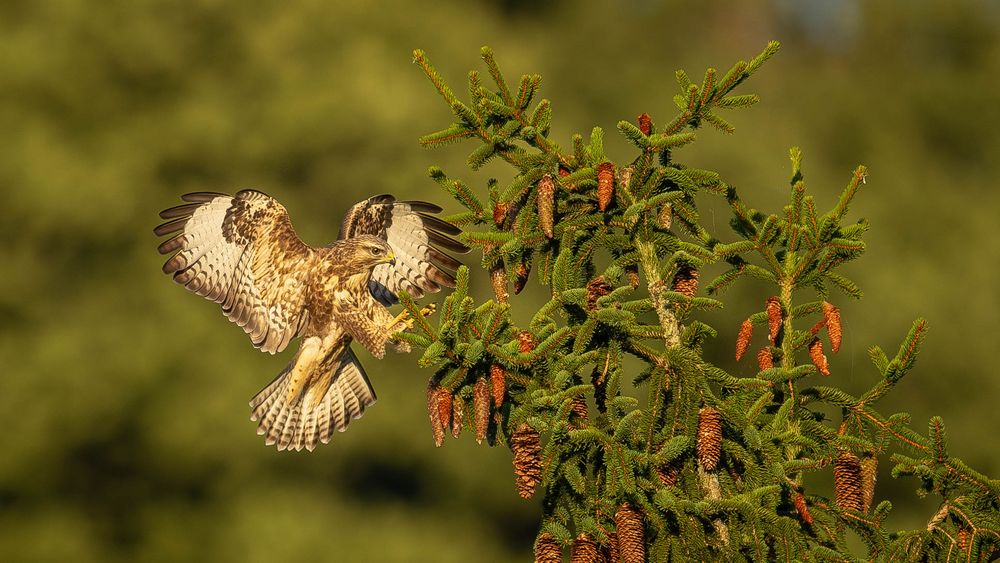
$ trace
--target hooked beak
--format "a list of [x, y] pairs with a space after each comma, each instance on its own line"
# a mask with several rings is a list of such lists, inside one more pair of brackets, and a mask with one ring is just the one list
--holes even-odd
[[384, 262], [394, 266], [396, 262], [396, 257], [393, 251], [390, 249], [384, 258], [383, 261]]

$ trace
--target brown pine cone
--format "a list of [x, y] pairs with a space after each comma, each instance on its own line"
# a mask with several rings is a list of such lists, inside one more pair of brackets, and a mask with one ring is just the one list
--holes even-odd
[[824, 301], [823, 306], [824, 318], [826, 322], [826, 326], [831, 345], [831, 349], [835, 354], [839, 351], [842, 340], [841, 315], [839, 310], [836, 306]]
[[645, 563], [645, 543], [643, 517], [642, 513], [626, 501], [615, 513], [615, 520], [621, 560], [625, 563]]
[[437, 392], [437, 402], [439, 413], [439, 421], [442, 430], [446, 430], [450, 427], [451, 421], [453, 397], [450, 391], [443, 387], [438, 387]]
[[766, 310], [768, 321], [769, 335], [769, 339], [774, 346], [779, 346], [778, 339], [781, 330], [783, 319], [782, 307], [779, 298], [771, 296], [766, 301]]
[[539, 181], [537, 187], [537, 208], [540, 226], [543, 232], [548, 239], [552, 239], [554, 235], [554, 205], [555, 183], [551, 175], [546, 174]]
[[804, 495], [800, 492], [794, 492], [794, 505], [801, 519], [806, 525], [813, 525], [813, 519], [809, 511]]
[[599, 298], [609, 294], [614, 289], [611, 285], [607, 283], [603, 276], [598, 276], [589, 281], [586, 287], [587, 291], [587, 309], [593, 311], [597, 306], [597, 301]]
[[571, 552], [571, 563], [599, 563], [600, 559], [600, 554], [596, 543], [587, 533], [581, 533], [573, 542]]
[[428, 385], [426, 394], [427, 402], [427, 407], [434, 440], [436, 447], [440, 447], [443, 443], [445, 432], [441, 421], [440, 410], [438, 404], [438, 386], [432, 382]]
[[700, 465], [707, 473], [717, 470], [721, 455], [722, 435], [722, 420], [721, 413], [713, 407], [707, 406], [699, 410], [699, 423], [697, 433], [696, 449]]
[[451, 421], [451, 431], [454, 438], [458, 438], [461, 433], [464, 421], [464, 402], [461, 398], [455, 397], [452, 402]]
[[491, 283], [497, 302], [501, 304], [509, 303], [508, 282], [507, 274], [502, 260], [498, 260], [490, 269], [490, 275]]
[[830, 376], [829, 364], [823, 350], [822, 343], [817, 336], [813, 338], [808, 347], [809, 353], [813, 363], [819, 372], [825, 376]]
[[517, 265], [514, 272], [515, 276], [513, 283], [513, 291], [515, 295], [519, 294], [525, 287], [529, 278], [532, 264], [530, 255], [525, 255]]
[[844, 451], [838, 456], [834, 463], [835, 495], [837, 505], [842, 509], [860, 511], [863, 507], [863, 498], [861, 469], [861, 463], [858, 457], [852, 453]]
[[595, 403], [599, 413], [604, 414], [607, 412], [607, 407], [606, 403], [607, 399], [607, 379], [606, 374], [602, 372], [596, 367], [592, 370], [591, 378], [591, 382], [594, 387]]
[[505, 399], [506, 387], [506, 373], [504, 367], [498, 364], [492, 364], [490, 368], [490, 379], [491, 389], [494, 407], [498, 408], [503, 405]]
[[541, 478], [542, 472], [541, 446], [539, 433], [527, 424], [523, 422], [510, 438], [510, 446], [513, 453], [513, 463], [515, 474], [516, 487], [519, 495], [524, 499], [528, 499], [532, 497]]
[[582, 395], [578, 395], [573, 398], [571, 406], [571, 411], [578, 421], [586, 422], [588, 419], [588, 407], [586, 398]]
[[874, 498], [877, 475], [878, 459], [874, 456], [866, 456], [861, 459], [861, 481], [862, 503], [862, 511], [867, 513], [870, 509]]
[[536, 345], [534, 337], [530, 331], [523, 330], [518, 333], [519, 347], [520, 353], [529, 353], [533, 351]]
[[693, 298], [696, 294], [698, 286], [698, 279], [699, 275], [698, 270], [687, 264], [681, 264], [678, 268], [672, 282], [671, 290], [680, 293], [689, 298]]
[[544, 532], [537, 537], [534, 547], [534, 551], [535, 563], [562, 563], [562, 548], [560, 544], [552, 534]]
[[637, 121], [640, 131], [645, 135], [650, 135], [652, 130], [652, 125], [651, 118], [648, 114], [644, 112], [637, 117]]
[[757, 353], [757, 358], [760, 371], [763, 371], [767, 369], [771, 369], [773, 366], [773, 356], [770, 348], [765, 347]]
[[634, 289], [640, 285], [640, 281], [638, 269], [638, 265], [633, 264], [625, 267], [626, 275], [628, 281], [630, 286]]
[[597, 166], [598, 190], [598, 207], [600, 211], [605, 211], [609, 206], [614, 196], [615, 172], [614, 164], [608, 162], [604, 162]]
[[493, 218], [494, 222], [497, 227], [501, 227], [505, 221], [505, 220], [510, 209], [510, 204], [506, 203], [501, 203], [499, 202], [494, 205], [493, 212]]
[[748, 318], [741, 325], [736, 342], [736, 360], [739, 361], [750, 346], [753, 330], [753, 322]]
[[473, 399], [475, 415], [476, 441], [481, 444], [486, 437], [489, 425], [490, 401], [490, 393], [489, 386], [485, 377], [480, 376], [477, 380], [474, 387], [474, 395]]
[[671, 487], [676, 486], [678, 480], [682, 469], [682, 465], [676, 461], [657, 466], [655, 470], [657, 476], [661, 483], [665, 486]]

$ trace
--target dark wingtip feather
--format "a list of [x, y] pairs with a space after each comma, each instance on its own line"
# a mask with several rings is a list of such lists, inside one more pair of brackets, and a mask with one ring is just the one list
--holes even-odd
[[186, 218], [181, 218], [163, 223], [154, 228], [153, 232], [158, 236], [161, 236], [182, 230], [188, 219]]
[[182, 217], [190, 217], [201, 204], [199, 203], [190, 203], [176, 206], [163, 210], [159, 213], [160, 219], [172, 219]]
[[444, 221], [440, 218], [421, 213], [419, 215], [425, 227], [450, 235], [459, 235], [462, 231], [459, 227]]
[[179, 249], [183, 246], [184, 235], [183, 233], [166, 240], [157, 247], [159, 253], [164, 255]]
[[227, 194], [216, 192], [191, 192], [180, 196], [183, 201], [198, 203], [203, 203], [208, 202], [218, 197], [227, 197]]
[[443, 248], [460, 254], [464, 254], [470, 252], [471, 248], [463, 243], [434, 231], [428, 230], [427, 233], [429, 241], [434, 244]]
[[407, 201], [401, 202], [410, 206], [413, 211], [421, 213], [439, 213], [443, 211], [443, 208], [435, 204], [429, 202], [413, 200], [414, 201]]

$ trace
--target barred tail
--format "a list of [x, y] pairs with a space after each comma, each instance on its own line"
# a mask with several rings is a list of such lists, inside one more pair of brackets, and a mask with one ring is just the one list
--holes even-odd
[[343, 432], [352, 419], [360, 418], [367, 407], [375, 402], [376, 398], [374, 391], [361, 365], [350, 349], [346, 348], [338, 360], [326, 372], [310, 374], [302, 391], [289, 401], [288, 392], [289, 386], [292, 382], [292, 369], [298, 358], [298, 354], [283, 371], [251, 400], [252, 420], [258, 422], [257, 434], [266, 436], [266, 445], [277, 445], [278, 450], [294, 449], [298, 451], [304, 448], [312, 452], [318, 442], [329, 443], [334, 429]]

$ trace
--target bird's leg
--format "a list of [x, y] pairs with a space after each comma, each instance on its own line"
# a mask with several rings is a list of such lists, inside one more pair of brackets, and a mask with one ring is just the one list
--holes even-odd
[[[410, 315], [408, 310], [404, 308], [389, 324], [389, 329], [392, 330], [398, 325], [402, 324], [407, 330], [413, 327], [414, 320]], [[422, 308], [420, 312], [421, 316], [429, 316], [435, 312], [437, 308], [437, 304], [431, 303]]]

